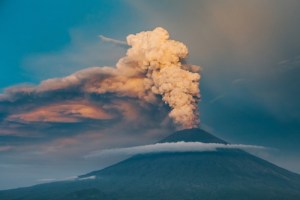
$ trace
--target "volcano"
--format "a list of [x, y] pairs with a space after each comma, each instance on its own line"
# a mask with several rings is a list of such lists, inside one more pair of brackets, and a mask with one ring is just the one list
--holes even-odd
[[[252, 200], [267, 199], [274, 200], [278, 199], [295, 200], [300, 200], [300, 175], [288, 171], [242, 150], [238, 149], [219, 149], [215, 151], [191, 152], [178, 152], [150, 153], [137, 155], [113, 165], [104, 169], [79, 176], [74, 180], [56, 182], [38, 185], [31, 187], [0, 191], [0, 200], [51, 200], [87, 200], [96, 199], [111, 200], [115, 199], [126, 200], [160, 199], [185, 200], [193, 200], [197, 199], [212, 200], [222, 199], [239, 200]], [[160, 143], [185, 141], [186, 142], [195, 142], [228, 144], [227, 142], [214, 136], [203, 130], [199, 129], [187, 129], [172, 134], [159, 142]]]

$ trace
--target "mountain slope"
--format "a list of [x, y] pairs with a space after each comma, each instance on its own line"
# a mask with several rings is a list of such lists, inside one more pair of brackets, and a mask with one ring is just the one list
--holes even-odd
[[[300, 199], [300, 176], [296, 174], [276, 166], [264, 160], [238, 149], [222, 149], [212, 152], [157, 153], [151, 154], [137, 155], [102, 170], [97, 171], [81, 176], [77, 180], [45, 184], [27, 188], [24, 188], [0, 192], [0, 200], [13, 199], [21, 199], [26, 200], [41, 199], [45, 200], [50, 199], [124, 199], [132, 200], [137, 199], [203, 199], [207, 200], [214, 199], [282, 199]], [[159, 142], [195, 141], [210, 143], [227, 143], [200, 129], [191, 129], [177, 132]]]

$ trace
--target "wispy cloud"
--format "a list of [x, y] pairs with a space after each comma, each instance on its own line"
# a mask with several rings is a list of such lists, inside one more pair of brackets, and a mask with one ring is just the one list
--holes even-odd
[[88, 177], [78, 178], [75, 180], [87, 180], [96, 179], [96, 176], [90, 176]]
[[11, 150], [14, 148], [11, 146], [0, 146], [0, 152], [6, 152]]
[[226, 94], [223, 94], [219, 95], [209, 101], [210, 104], [216, 103], [218, 101], [224, 98], [225, 96], [226, 98]]
[[48, 182], [63, 181], [72, 181], [77, 179], [77, 176], [69, 176], [71, 177], [59, 178], [46, 178], [35, 180], [38, 182]]
[[190, 142], [178, 142], [174, 143], [159, 143], [148, 145], [139, 146], [124, 148], [109, 149], [105, 150], [97, 151], [91, 153], [85, 156], [85, 158], [89, 158], [105, 156], [118, 155], [125, 155], [146, 154], [150, 153], [173, 152], [199, 152], [212, 151], [216, 151], [219, 149], [233, 149], [256, 150], [263, 150], [267, 149], [266, 147], [254, 145], [236, 144], [226, 144], [212, 143]]
[[41, 179], [35, 180], [38, 182], [53, 182], [58, 180], [54, 178], [43, 178], [45, 179]]
[[106, 37], [102, 35], [99, 35], [99, 39], [100, 37], [102, 41], [114, 44], [118, 46], [124, 47], [128, 48], [129, 46], [127, 43], [127, 42], [119, 40], [114, 39], [112, 38]]
[[283, 60], [279, 62], [278, 63], [279, 69], [283, 71], [293, 70], [300, 67], [300, 55], [298, 55], [298, 56]]
[[96, 176], [91, 176], [87, 177], [79, 178], [76, 176], [69, 176], [71, 177], [61, 178], [47, 178], [35, 180], [38, 182], [42, 182], [46, 183], [50, 182], [65, 181], [76, 181], [89, 180], [96, 179]]

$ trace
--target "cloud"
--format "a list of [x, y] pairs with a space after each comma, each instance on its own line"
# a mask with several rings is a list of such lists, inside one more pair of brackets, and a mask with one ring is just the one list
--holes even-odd
[[78, 178], [75, 180], [80, 180], [78, 181], [83, 180], [91, 180], [96, 179], [96, 176], [87, 176], [89, 177]]
[[99, 107], [92, 105], [88, 105], [88, 102], [67, 102], [60, 104], [43, 106], [31, 111], [25, 113], [17, 114], [13, 114], [8, 117], [8, 121], [15, 121], [38, 122], [78, 122], [84, 119], [90, 119], [105, 120], [112, 119], [113, 115], [108, 113]]
[[174, 152], [197, 152], [216, 151], [219, 149], [237, 149], [252, 150], [250, 149], [259, 150], [265, 150], [266, 148], [267, 147], [253, 145], [235, 144], [225, 144], [213, 143], [191, 142], [178, 142], [174, 143], [159, 143], [148, 145], [139, 146], [124, 148], [111, 149], [98, 151], [93, 152], [85, 156], [85, 158], [89, 158], [105, 156], [120, 155], [125, 155], [146, 154], [153, 153]]
[[70, 181], [77, 180], [77, 176], [69, 176], [71, 177], [59, 178], [44, 178], [36, 180], [38, 182], [47, 182], [45, 183], [51, 182], [66, 181]]
[[215, 103], [218, 101], [219, 101], [225, 97], [226, 97], [226, 94], [222, 94], [220, 95], [219, 95], [209, 101], [210, 104], [214, 104]]
[[80, 178], [79, 178], [76, 176], [69, 176], [71, 177], [61, 178], [46, 178], [35, 180], [38, 182], [48, 183], [51, 182], [66, 181], [75, 181], [90, 180], [96, 179], [96, 176], [91, 176]]
[[278, 61], [278, 66], [280, 70], [284, 71], [295, 70], [295, 69], [300, 67], [300, 55], [298, 55], [298, 56], [283, 60], [279, 62]]
[[129, 47], [127, 43], [125, 41], [117, 40], [112, 38], [106, 37], [102, 35], [99, 35], [99, 37], [100, 37], [102, 41], [114, 44], [118, 46], [124, 47], [128, 48]]
[[0, 146], [0, 154], [2, 152], [6, 152], [11, 150], [14, 148], [11, 146]]
[[59, 181], [57, 179], [53, 178], [43, 178], [45, 179], [41, 179], [35, 180], [38, 182], [50, 182]]

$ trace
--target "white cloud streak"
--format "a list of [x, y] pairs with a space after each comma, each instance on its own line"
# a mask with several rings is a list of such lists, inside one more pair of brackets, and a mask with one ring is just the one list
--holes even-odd
[[85, 156], [85, 158], [90, 158], [106, 156], [121, 155], [126, 155], [131, 156], [129, 155], [144, 154], [154, 153], [171, 152], [197, 152], [216, 151], [219, 149], [232, 149], [255, 150], [263, 150], [267, 149], [266, 147], [254, 145], [236, 144], [227, 144], [213, 143], [191, 142], [177, 142], [175, 143], [159, 143], [148, 145], [139, 146], [124, 148], [120, 148], [110, 149], [98, 151], [93, 152]]
[[76, 176], [70, 176], [72, 177], [60, 178], [62, 179], [52, 178], [47, 178], [35, 180], [38, 182], [42, 182], [47, 183], [51, 182], [66, 181], [75, 181], [90, 180], [96, 179], [96, 176], [92, 176], [81, 178], [80, 178]]
[[99, 37], [102, 41], [114, 44], [119, 46], [128, 47], [129, 47], [127, 43], [127, 42], [119, 40], [114, 39], [112, 38], [106, 37], [102, 35], [99, 35]]

